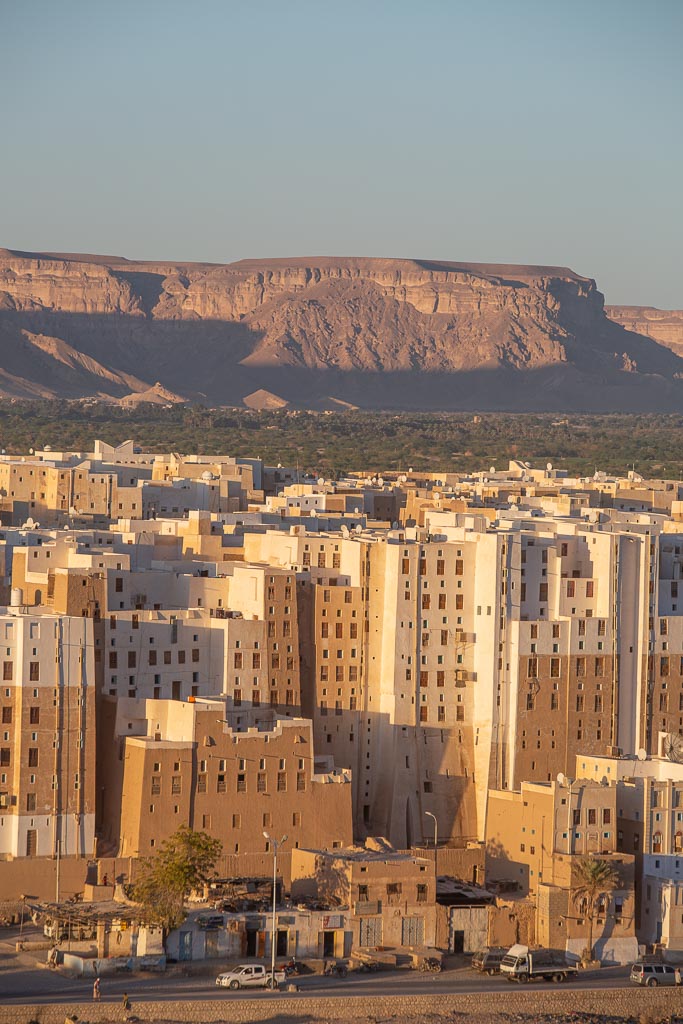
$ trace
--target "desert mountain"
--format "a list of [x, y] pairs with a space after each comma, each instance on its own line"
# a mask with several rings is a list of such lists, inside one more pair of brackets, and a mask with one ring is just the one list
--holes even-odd
[[669, 340], [646, 328], [647, 317], [608, 315], [594, 281], [561, 267], [489, 265], [411, 260], [333, 258], [246, 260], [226, 265], [130, 261], [120, 257], [0, 251], [0, 395], [24, 397], [104, 397], [160, 401], [199, 400], [212, 404], [238, 404], [266, 394], [278, 403], [315, 408], [347, 403], [359, 407], [445, 409], [465, 408], [611, 410], [679, 409], [683, 403], [683, 360]]
[[683, 310], [663, 310], [653, 307], [623, 306], [605, 306], [606, 313], [608, 317], [629, 331], [652, 338], [661, 344], [669, 348], [679, 356], [683, 356]]

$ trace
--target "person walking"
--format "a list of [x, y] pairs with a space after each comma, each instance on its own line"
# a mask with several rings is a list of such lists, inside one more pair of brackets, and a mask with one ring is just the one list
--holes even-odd
[[122, 999], [122, 1003], [123, 1009], [127, 1011], [131, 1009], [131, 1004], [128, 995], [124, 991]]
[[682, 982], [681, 968], [677, 966], [674, 971], [675, 985], [680, 986]]
[[93, 1001], [101, 1001], [100, 979], [101, 978], [97, 977], [96, 978], [93, 985]]

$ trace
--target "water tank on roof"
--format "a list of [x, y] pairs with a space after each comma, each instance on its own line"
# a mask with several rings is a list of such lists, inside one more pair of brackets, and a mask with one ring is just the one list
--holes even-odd
[[21, 607], [23, 604], [23, 590], [20, 588], [12, 588], [11, 592], [11, 596], [10, 607]]

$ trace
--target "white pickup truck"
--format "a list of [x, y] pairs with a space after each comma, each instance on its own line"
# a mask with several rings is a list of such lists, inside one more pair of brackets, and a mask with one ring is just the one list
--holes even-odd
[[530, 950], [526, 945], [514, 944], [500, 962], [500, 973], [510, 981], [517, 981], [523, 983], [535, 980], [547, 980], [560, 983], [577, 974], [577, 966], [568, 961], [565, 952], [561, 950], [544, 949]]
[[233, 990], [250, 987], [259, 987], [276, 988], [285, 981], [285, 971], [276, 969], [273, 979], [271, 969], [259, 964], [243, 964], [235, 967], [219, 975], [216, 979], [216, 985], [229, 988]]

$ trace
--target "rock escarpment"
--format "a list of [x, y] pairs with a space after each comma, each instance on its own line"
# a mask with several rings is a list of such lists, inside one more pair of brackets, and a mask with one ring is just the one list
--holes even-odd
[[596, 283], [565, 268], [469, 264], [407, 260], [338, 258], [247, 260], [225, 265], [134, 262], [115, 257], [0, 251], [0, 394], [22, 396], [109, 397], [169, 393], [216, 404], [235, 404], [263, 389], [292, 404], [315, 407], [334, 399], [363, 407], [410, 408], [519, 408], [542, 409], [678, 408], [681, 403], [683, 359], [652, 338], [626, 329], [607, 317]]
[[653, 307], [625, 306], [606, 306], [606, 312], [608, 317], [628, 331], [648, 337], [669, 348], [679, 356], [683, 356], [683, 310], [663, 310]]

